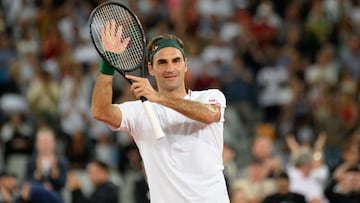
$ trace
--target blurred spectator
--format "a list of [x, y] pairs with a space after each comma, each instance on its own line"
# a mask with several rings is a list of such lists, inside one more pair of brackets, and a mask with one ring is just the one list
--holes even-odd
[[355, 203], [360, 202], [360, 170], [359, 166], [357, 166], [346, 169], [338, 180], [334, 180], [330, 182], [328, 187], [326, 188], [325, 193], [326, 197], [328, 198], [330, 203]]
[[128, 143], [119, 146], [119, 158], [118, 169], [123, 178], [123, 184], [124, 186], [123, 191], [124, 197], [122, 197], [122, 200], [126, 202], [127, 201], [136, 201], [136, 197], [134, 200], [134, 195], [133, 195], [137, 188], [135, 188], [136, 184], [136, 183], [139, 179], [140, 178], [144, 177], [143, 167], [143, 163], [138, 149], [136, 145], [133, 140], [132, 138]]
[[261, 1], [261, 3], [257, 6], [255, 15], [254, 16], [254, 23], [252, 27], [252, 32], [257, 40], [261, 45], [265, 45], [265, 44], [274, 42], [276, 40], [276, 36], [279, 30], [281, 23], [281, 19], [278, 14], [274, 11], [272, 1]]
[[41, 183], [46, 189], [54, 191], [60, 194], [65, 185], [68, 168], [68, 164], [66, 159], [56, 152], [56, 140], [54, 132], [49, 128], [40, 128], [36, 134], [36, 142], [35, 144], [36, 150], [32, 157], [28, 161], [26, 167], [25, 180], [34, 182]]
[[85, 135], [85, 134], [80, 131], [79, 131], [72, 133], [70, 140], [66, 142], [65, 149], [65, 154], [68, 161], [71, 169], [85, 169], [87, 164], [88, 163], [90, 159], [92, 146], [90, 141]]
[[88, 177], [92, 183], [95, 187], [94, 191], [91, 194], [89, 198], [85, 197], [81, 190], [81, 186], [80, 182], [75, 173], [69, 173], [68, 180], [68, 184], [71, 191], [71, 195], [72, 203], [98, 203], [102, 202], [111, 203], [119, 203], [119, 199], [118, 195], [119, 191], [116, 185], [110, 181], [110, 169], [107, 164], [101, 161], [95, 160], [88, 163], [87, 169]]
[[10, 76], [10, 64], [12, 60], [14, 60], [17, 54], [15, 47], [13, 46], [12, 41], [9, 35], [5, 32], [1, 32], [0, 35], [0, 87], [0, 95], [1, 97], [4, 93], [8, 93], [10, 92], [14, 93], [19, 91], [17, 85], [16, 87], [15, 81], [12, 80]]
[[244, 191], [241, 187], [238, 187], [236, 188], [231, 191], [230, 202], [233, 203], [251, 203], [254, 201], [250, 201], [248, 197], [246, 195]]
[[266, 170], [262, 162], [258, 160], [254, 159], [248, 164], [246, 172], [245, 177], [241, 177], [236, 180], [233, 185], [233, 190], [236, 190], [237, 188], [241, 188], [245, 195], [251, 203], [258, 203], [262, 201], [264, 197], [265, 197], [275, 192], [275, 184], [272, 179], [267, 178], [266, 174]]
[[324, 146], [325, 154], [325, 163], [331, 168], [337, 163], [340, 156], [340, 147], [342, 143], [346, 140], [346, 126], [344, 120], [340, 117], [337, 109], [339, 105], [336, 100], [333, 99], [332, 91], [328, 88], [324, 88], [319, 90], [320, 92], [316, 98], [311, 99], [314, 103], [311, 104], [311, 112], [314, 123], [314, 130], [318, 132], [325, 132], [327, 135], [327, 140], [325, 148]]
[[51, 191], [47, 189], [42, 185], [37, 183], [31, 183], [25, 182], [21, 187], [21, 199], [20, 203], [49, 203], [47, 202], [56, 203], [63, 203], [63, 202], [59, 194], [53, 191]]
[[89, 118], [88, 111], [90, 107], [89, 104], [89, 100], [90, 96], [88, 94], [87, 96], [89, 85], [83, 76], [84, 74], [83, 67], [80, 66], [80, 64], [72, 63], [70, 62], [71, 69], [68, 67], [69, 70], [67, 75], [63, 79], [61, 83], [61, 97], [59, 100], [59, 111], [62, 131], [67, 138], [65, 139], [71, 139], [72, 135], [77, 132], [85, 133], [88, 119]]
[[141, 172], [142, 164], [141, 156], [137, 147], [133, 141], [122, 147], [120, 147], [119, 151], [120, 155], [120, 159], [118, 168], [122, 174], [131, 173], [136, 173]]
[[19, 88], [19, 92], [22, 96], [26, 96], [26, 94], [34, 77], [35, 77], [36, 72], [38, 72], [39, 68], [39, 61], [36, 55], [37, 54], [30, 54], [30, 53], [23, 56], [19, 57], [10, 64], [10, 76], [14, 81]]
[[358, 127], [359, 115], [359, 104], [357, 100], [357, 95], [352, 92], [355, 90], [351, 91], [351, 87], [347, 87], [350, 89], [346, 89], [348, 88], [344, 86], [347, 84], [343, 84], [343, 85], [339, 90], [337, 94], [337, 98], [338, 116], [343, 120], [346, 130], [345, 132], [347, 136], [349, 134]]
[[58, 83], [53, 79], [47, 67], [43, 66], [40, 71], [38, 77], [32, 81], [28, 90], [27, 96], [31, 109], [32, 113], [37, 117], [45, 119], [51, 127], [55, 129], [59, 129], [58, 124], [59, 117], [58, 108], [60, 96], [60, 87]]
[[309, 51], [311, 52], [311, 56], [315, 56], [317, 51], [319, 50], [322, 44], [329, 40], [333, 27], [332, 23], [329, 20], [325, 14], [324, 9], [322, 5], [323, 0], [313, 0], [310, 4], [310, 10], [307, 16], [306, 17], [305, 24], [305, 28], [304, 28], [306, 32], [308, 45], [310, 47]]
[[311, 64], [306, 70], [306, 80], [309, 85], [310, 85], [310, 90], [308, 91], [313, 91], [314, 88], [318, 88], [325, 85], [326, 86], [332, 87], [337, 84], [338, 80], [338, 68], [334, 60], [335, 54], [333, 47], [329, 45], [324, 45], [319, 51], [317, 54], [315, 63]]
[[340, 57], [341, 63], [343, 66], [343, 68], [348, 69], [355, 78], [359, 81], [360, 79], [360, 69], [358, 68], [360, 65], [360, 57], [359, 59], [360, 53], [360, 40], [358, 36], [354, 33], [348, 36], [345, 40], [343, 48], [340, 51]]
[[[311, 156], [311, 167], [309, 172], [305, 166], [302, 170], [302, 175], [308, 175], [308, 178], [312, 180], [319, 186], [321, 191], [323, 191], [329, 177], [329, 170], [328, 166], [324, 163], [324, 148], [327, 138], [327, 134], [323, 132], [324, 133], [320, 133], [315, 141], [309, 143], [307, 142], [299, 142], [291, 135], [287, 135], [286, 141], [290, 149], [291, 153], [291, 158], [294, 164], [296, 164], [296, 161], [303, 162], [302, 164], [307, 161], [308, 156]], [[292, 170], [291, 167], [293, 167], [290, 162], [290, 170]]]
[[291, 192], [289, 189], [290, 181], [288, 175], [284, 172], [283, 172], [277, 177], [276, 178], [277, 188], [277, 192], [266, 197], [265, 198], [262, 202], [263, 203], [279, 203], [283, 202], [290, 203], [306, 203], [305, 197], [302, 195], [298, 193]]
[[254, 80], [253, 75], [249, 68], [250, 67], [246, 67], [241, 57], [234, 57], [228, 67], [224, 66], [223, 75], [219, 80], [221, 82], [220, 86], [223, 92], [226, 97], [229, 104], [237, 108], [238, 113], [244, 120], [251, 113], [244, 113], [245, 109], [250, 109], [255, 105], [251, 104], [256, 100], [253, 93], [251, 92], [255, 90]]
[[203, 90], [209, 88], [214, 88], [219, 87], [219, 83], [216, 77], [216, 76], [210, 74], [209, 71], [209, 67], [207, 67], [204, 63], [200, 68], [199, 66], [200, 72], [198, 76], [199, 77], [194, 78], [194, 79], [192, 83], [192, 88], [195, 90]]
[[20, 197], [20, 196], [17, 190], [18, 184], [17, 186], [18, 183], [16, 175], [6, 171], [1, 171], [0, 174], [0, 202], [3, 203], [14, 203], [18, 201]]
[[312, 154], [307, 151], [299, 152], [295, 157], [292, 165], [290, 165], [287, 171], [290, 181], [290, 191], [295, 192], [301, 194], [305, 196], [307, 202], [312, 203], [325, 203], [326, 201], [323, 194], [323, 187], [311, 176], [313, 160]]
[[288, 84], [289, 75], [285, 67], [280, 67], [276, 64], [278, 55], [277, 50], [274, 45], [269, 45], [265, 48], [269, 54], [269, 60], [266, 67], [261, 68], [258, 73], [256, 80], [259, 87], [258, 101], [260, 106], [264, 112], [264, 122], [276, 122], [279, 117], [281, 110], [281, 106], [287, 104], [290, 100], [291, 96], [290, 91]]
[[3, 203], [49, 203], [47, 202], [56, 203], [63, 203], [59, 195], [53, 192], [46, 189], [41, 185], [34, 183], [25, 182], [21, 185], [19, 184], [16, 176], [15, 175], [5, 171], [1, 171], [0, 174], [0, 202]]
[[14, 154], [23, 154], [29, 156], [32, 154], [33, 148], [34, 133], [31, 124], [27, 121], [24, 113], [20, 112], [15, 113], [11, 114], [9, 120], [2, 125], [1, 132], [1, 140], [4, 144], [4, 161], [6, 166], [8, 157]]
[[339, 161], [331, 170], [332, 179], [337, 180], [337, 181], [341, 179], [343, 175], [344, 172], [351, 168], [356, 168], [360, 163], [360, 156], [359, 143], [355, 142], [354, 141], [350, 139], [344, 144], [343, 144], [341, 152], [341, 158]]
[[263, 134], [258, 134], [253, 143], [251, 149], [251, 154], [253, 158], [259, 161], [260, 161], [266, 177], [273, 177], [278, 175], [282, 170], [282, 168], [283, 164], [281, 159], [279, 156], [275, 155], [274, 147], [273, 147], [275, 143], [273, 141], [271, 137], [271, 135], [266, 135], [269, 133], [262, 132], [258, 132]]
[[113, 138], [110, 133], [106, 133], [104, 132], [99, 134], [97, 138], [94, 142], [95, 146], [94, 147], [95, 155], [97, 159], [101, 160], [109, 165], [109, 167], [114, 168], [118, 165], [118, 156], [117, 152], [118, 150]]

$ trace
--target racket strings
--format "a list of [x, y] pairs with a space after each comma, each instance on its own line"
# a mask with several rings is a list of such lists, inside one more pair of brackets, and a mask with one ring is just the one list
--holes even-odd
[[[94, 41], [99, 50], [106, 59], [114, 66], [124, 71], [132, 71], [138, 68], [142, 63], [144, 48], [144, 37], [141, 28], [140, 28], [136, 18], [127, 10], [122, 7], [118, 6], [110, 5], [105, 5], [100, 8], [94, 16], [91, 26]], [[115, 20], [116, 28], [115, 33], [117, 33], [117, 29], [122, 25], [122, 32], [121, 41], [129, 37], [130, 41], [123, 53], [118, 54], [110, 52], [104, 50], [101, 37], [101, 27], [105, 26], [105, 24], [110, 22], [111, 20]], [[114, 41], [113, 44], [117, 44]]]

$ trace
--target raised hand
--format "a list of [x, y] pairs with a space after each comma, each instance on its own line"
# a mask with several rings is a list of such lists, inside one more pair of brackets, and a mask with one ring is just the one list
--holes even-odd
[[295, 135], [290, 134], [286, 136], [286, 142], [292, 154], [296, 154], [300, 149], [300, 147], [294, 136]]
[[[129, 36], [122, 41], [121, 39], [123, 28], [121, 25], [117, 26], [115, 20], [110, 20], [112, 21], [107, 21], [105, 25], [101, 27], [101, 38], [103, 46], [106, 52], [107, 51], [112, 52], [118, 54], [122, 54], [128, 45], [130, 40]], [[116, 30], [117, 27], [117, 32]]]
[[327, 137], [327, 133], [325, 132], [321, 132], [318, 137], [314, 145], [314, 150], [317, 151], [323, 151], [324, 147], [326, 143]]

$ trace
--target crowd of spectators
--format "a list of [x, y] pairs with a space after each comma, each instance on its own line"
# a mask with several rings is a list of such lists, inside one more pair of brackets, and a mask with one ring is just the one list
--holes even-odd
[[[326, 203], [359, 202], [360, 190], [360, 171], [359, 167], [360, 127], [359, 117], [360, 99], [360, 0], [127, 0], [119, 0], [135, 11], [143, 25], [148, 39], [165, 32], [177, 34], [184, 41], [189, 71], [186, 79], [188, 89], [197, 90], [211, 88], [221, 88], [227, 99], [227, 105], [224, 138], [224, 160], [225, 172], [232, 203], [254, 203], [278, 201], [282, 198], [297, 197], [293, 199], [281, 199], [295, 202]], [[92, 118], [90, 114], [91, 91], [98, 71], [99, 56], [93, 47], [89, 36], [88, 19], [93, 8], [103, 1], [99, 0], [1, 0], [0, 16], [0, 170], [11, 170], [20, 183], [36, 182], [54, 195], [59, 195], [66, 201], [70, 201], [73, 187], [78, 194], [82, 186], [73, 174], [84, 172], [87, 168], [91, 179], [91, 169], [104, 173], [104, 177], [116, 175], [109, 187], [119, 190], [119, 199], [126, 203], [148, 202], [147, 189], [140, 156], [130, 137], [126, 134], [112, 132], [108, 127]], [[113, 102], [132, 99], [127, 82], [115, 75]], [[62, 171], [64, 167], [72, 177], [71, 181], [67, 181]], [[0, 198], [7, 192], [0, 181]], [[55, 179], [61, 177], [60, 182]]]

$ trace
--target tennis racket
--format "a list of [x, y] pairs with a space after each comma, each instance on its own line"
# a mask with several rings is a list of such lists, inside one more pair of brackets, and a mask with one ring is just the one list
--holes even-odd
[[[133, 73], [136, 71], [140, 71], [141, 77], [144, 77], [144, 68], [146, 44], [146, 38], [141, 24], [137, 16], [127, 7], [119, 2], [111, 1], [107, 1], [97, 6], [90, 15], [89, 19], [90, 35], [93, 43], [97, 51], [106, 62], [126, 79], [125, 74]], [[141, 98], [142, 103], [151, 125], [156, 138], [159, 139], [165, 136], [161, 128], [159, 121], [154, 112], [149, 101], [144, 97]], [[101, 39], [108, 34], [104, 32], [109, 32], [116, 33], [116, 37], [111, 39], [109, 43], [109, 38]], [[119, 42], [128, 42], [121, 44], [126, 46], [124, 47], [118, 47]], [[109, 44], [114, 46], [109, 49]], [[132, 84], [131, 80], [127, 79], [130, 84]]]

